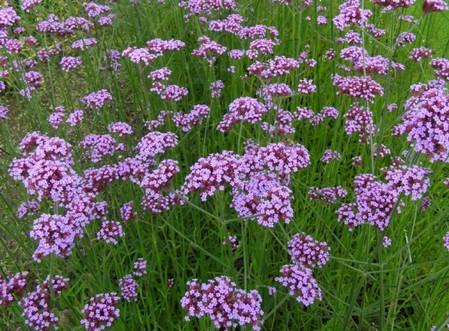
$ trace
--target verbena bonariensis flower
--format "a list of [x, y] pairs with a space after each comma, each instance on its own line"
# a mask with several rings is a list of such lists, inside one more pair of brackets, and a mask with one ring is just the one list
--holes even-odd
[[103, 89], [96, 92], [93, 92], [83, 97], [81, 101], [88, 107], [92, 109], [97, 107], [97, 109], [102, 108], [104, 104], [107, 101], [111, 101], [112, 99], [112, 95], [105, 89]]
[[133, 268], [134, 268], [133, 275], [140, 277], [145, 275], [146, 273], [147, 275], [147, 261], [142, 258], [138, 258], [136, 262], [134, 263]]
[[[261, 54], [273, 54], [274, 50], [274, 46], [278, 45], [277, 44], [277, 43], [269, 39], [263, 38], [260, 39], [252, 40], [249, 46], [249, 50], [254, 51], [256, 56], [258, 56]], [[249, 58], [253, 58], [255, 57], [251, 57]]]
[[304, 94], [310, 94], [316, 92], [316, 85], [313, 84], [313, 80], [301, 79], [298, 86], [298, 92]]
[[344, 116], [346, 120], [345, 121], [345, 131], [347, 135], [349, 135], [357, 133], [359, 142], [369, 142], [370, 138], [376, 131], [376, 127], [373, 120], [373, 115], [370, 109], [364, 107], [357, 103], [352, 104], [348, 111]]
[[172, 72], [168, 67], [164, 67], [159, 69], [151, 71], [147, 77], [154, 81], [168, 80]]
[[174, 133], [168, 132], [166, 133], [155, 131], [147, 134], [141, 138], [140, 142], [136, 145], [135, 149], [137, 152], [136, 158], [144, 162], [154, 161], [152, 160], [156, 155], [164, 153], [166, 149], [175, 147], [179, 141], [177, 137]]
[[415, 92], [416, 96], [412, 96], [406, 104], [406, 112], [402, 117], [402, 123], [396, 126], [393, 133], [396, 135], [407, 134], [407, 139], [412, 145], [415, 151], [426, 154], [432, 163], [438, 160], [445, 162], [449, 162], [448, 156], [449, 142], [449, 129], [447, 126], [447, 117], [449, 113], [449, 98], [444, 89], [438, 88], [431, 88], [426, 91], [419, 91]]
[[437, 59], [433, 59], [430, 63], [431, 66], [434, 70], [436, 76], [440, 78], [442, 78], [446, 80], [449, 80], [449, 59], [443, 58], [435, 58]]
[[7, 115], [9, 111], [9, 109], [8, 108], [4, 106], [0, 106], [0, 120], [4, 120], [8, 119]]
[[200, 158], [195, 164], [190, 167], [190, 173], [186, 177], [185, 182], [182, 187], [182, 191], [184, 195], [198, 191], [201, 191], [201, 200], [204, 201], [209, 197], [214, 195], [217, 190], [224, 190], [225, 185], [234, 186], [238, 183], [239, 179], [240, 156], [229, 151], [224, 151], [219, 154], [212, 154], [205, 158]]
[[123, 122], [115, 122], [108, 125], [108, 130], [109, 132], [117, 134], [120, 137], [127, 135], [129, 135], [133, 133], [132, 127], [127, 123]]
[[82, 110], [74, 110], [73, 112], [68, 115], [66, 122], [68, 124], [72, 127], [76, 126], [79, 123], [83, 120], [84, 116], [84, 114]]
[[100, 15], [106, 12], [110, 11], [110, 7], [106, 5], [101, 5], [94, 2], [90, 2], [83, 5], [88, 17], [95, 17]]
[[444, 11], [449, 9], [448, 5], [447, 5], [446, 1], [442, 0], [424, 0], [423, 5], [423, 12], [426, 13], [435, 12], [439, 12]]
[[120, 298], [116, 293], [112, 292], [110, 293], [98, 294], [94, 297], [86, 304], [81, 312], [85, 317], [79, 322], [83, 325], [87, 331], [98, 331], [103, 330], [108, 327], [111, 327], [114, 320], [120, 316], [120, 310], [117, 308]]
[[293, 216], [293, 209], [291, 206], [291, 201], [293, 198], [292, 191], [287, 187], [282, 185], [279, 181], [276, 174], [259, 172], [250, 176], [248, 181], [242, 181], [239, 186], [233, 189], [232, 194], [233, 197], [231, 207], [235, 209], [239, 217], [246, 218], [254, 218], [261, 225], [267, 227], [272, 227], [280, 221], [283, 221], [288, 224]]
[[290, 111], [280, 110], [277, 113], [275, 123], [271, 125], [264, 121], [261, 125], [261, 129], [268, 132], [273, 137], [278, 137], [295, 133], [295, 129], [292, 124], [293, 122], [293, 115]]
[[227, 48], [212, 40], [206, 36], [201, 36], [198, 40], [201, 44], [199, 48], [192, 51], [192, 55], [205, 59], [210, 65], [214, 64], [218, 56], [226, 52]]
[[382, 96], [384, 92], [383, 87], [378, 83], [368, 76], [362, 77], [355, 76], [343, 77], [337, 74], [332, 76], [333, 84], [339, 88], [336, 94], [345, 94], [353, 98], [361, 98], [373, 103], [375, 96]]
[[82, 38], [84, 39], [77, 40], [72, 43], [71, 48], [74, 49], [78, 49], [82, 51], [84, 51], [85, 48], [88, 48], [96, 45], [97, 44], [97, 40], [94, 38]]
[[153, 54], [151, 54], [147, 48], [143, 48], [130, 47], [126, 49], [122, 52], [122, 56], [130, 59], [132, 62], [137, 64], [141, 62], [145, 65], [148, 66], [153, 63], [156, 58], [157, 58], [157, 55]]
[[225, 9], [234, 9], [236, 6], [233, 0], [223, 0], [225, 1], [217, 0], [189, 0], [187, 1], [182, 1], [178, 4], [181, 8], [185, 8], [189, 10], [191, 15], [209, 15], [215, 11], [219, 11]]
[[217, 80], [217, 81], [212, 82], [209, 87], [210, 91], [211, 91], [211, 95], [213, 98], [217, 98], [221, 96], [223, 88], [224, 88], [224, 84], [221, 80]]
[[22, 202], [17, 210], [18, 218], [21, 219], [27, 216], [32, 215], [40, 208], [40, 206], [39, 202], [35, 201], [28, 201], [26, 202]]
[[113, 245], [117, 245], [118, 241], [117, 242], [117, 237], [123, 237], [124, 235], [121, 224], [119, 222], [109, 221], [105, 221], [107, 222], [102, 222], [101, 227], [97, 234], [97, 239], [102, 240], [103, 240], [107, 243], [112, 243]]
[[342, 154], [337, 151], [333, 150], [325, 150], [324, 154], [323, 155], [320, 160], [321, 161], [324, 163], [328, 163], [332, 160], [340, 160], [342, 156], [340, 155]]
[[276, 27], [272, 26], [268, 26], [260, 24], [259, 24], [252, 26], [248, 26], [242, 27], [238, 33], [238, 36], [242, 39], [250, 39], [259, 38], [270, 37], [275, 38], [279, 36], [279, 33]]
[[188, 92], [187, 88], [172, 84], [173, 85], [169, 85], [162, 89], [160, 93], [158, 93], [160, 96], [162, 100], [169, 101], [179, 102], [182, 98], [188, 94]]
[[210, 31], [222, 32], [223, 31], [228, 32], [234, 34], [238, 34], [242, 27], [241, 23], [242, 24], [244, 20], [242, 16], [238, 14], [229, 14], [225, 19], [221, 20], [211, 20], [209, 23], [209, 27], [208, 27]]
[[22, 0], [21, 3], [21, 9], [25, 11], [26, 12], [30, 12], [36, 5], [41, 3], [43, 1], [41, 0]]
[[410, 32], [403, 32], [399, 34], [396, 40], [396, 45], [399, 46], [404, 46], [413, 42], [416, 40], [416, 35]]
[[397, 167], [392, 166], [383, 170], [385, 173], [385, 177], [387, 181], [392, 187], [394, 189], [403, 194], [407, 196], [411, 196], [411, 200], [417, 200], [421, 199], [428, 189], [430, 185], [429, 175], [433, 172], [429, 169], [420, 167], [416, 165], [410, 167], [405, 165], [401, 165]]
[[295, 297], [297, 301], [307, 306], [308, 306], [318, 300], [321, 301], [322, 299], [322, 295], [321, 290], [317, 282], [314, 278], [312, 274], [312, 270], [308, 268], [304, 268], [297, 265], [284, 265], [280, 270], [281, 276], [274, 279], [283, 286], [287, 288], [289, 294]]
[[61, 60], [62, 71], [68, 72], [71, 70], [79, 68], [83, 63], [83, 62], [79, 56], [64, 56]]
[[338, 221], [344, 220], [350, 231], [355, 227], [363, 223], [368, 222], [372, 225], [376, 226], [383, 232], [389, 224], [393, 212], [400, 213], [403, 205], [399, 199], [399, 193], [391, 184], [375, 181], [375, 176], [371, 175], [358, 175], [354, 181], [356, 197], [356, 202], [342, 205], [337, 211], [338, 217]]
[[283, 182], [288, 183], [288, 178], [290, 174], [306, 167], [310, 164], [310, 155], [307, 149], [303, 146], [299, 144], [288, 144], [282, 142], [269, 144], [265, 148], [249, 142], [245, 147], [245, 153], [242, 157], [241, 162], [241, 168], [240, 172], [243, 174], [249, 174], [264, 171], [268, 171], [277, 173]]
[[31, 327], [35, 330], [43, 331], [47, 331], [51, 329], [57, 329], [58, 318], [56, 317], [50, 304], [51, 296], [50, 292], [57, 296], [59, 295], [68, 288], [69, 279], [58, 275], [54, 275], [53, 278], [47, 277], [42, 285], [38, 284], [34, 291], [30, 292], [21, 300], [20, 305], [23, 310], [22, 316], [25, 316], [25, 324]]
[[89, 134], [78, 144], [81, 148], [86, 150], [85, 155], [89, 158], [91, 162], [95, 163], [99, 163], [107, 155], [113, 155], [116, 150], [116, 140], [108, 134], [100, 135], [93, 134]]
[[119, 286], [121, 291], [121, 295], [123, 299], [129, 302], [132, 301], [137, 301], [137, 293], [136, 291], [138, 286], [137, 282], [133, 278], [131, 274], [128, 274], [119, 280]]
[[222, 132], [226, 132], [230, 131], [233, 126], [238, 123], [243, 122], [247, 122], [253, 124], [257, 122], [262, 120], [262, 114], [268, 111], [265, 105], [260, 102], [256, 99], [249, 97], [241, 97], [234, 100], [229, 106], [229, 113], [225, 114], [216, 129]]
[[414, 0], [373, 0], [371, 1], [377, 5], [388, 7], [393, 9], [402, 8], [406, 8], [411, 6], [416, 1]]
[[24, 272], [19, 272], [8, 278], [3, 278], [3, 276], [0, 276], [0, 307], [6, 307], [13, 303], [15, 298], [14, 296], [18, 297], [22, 295], [27, 285], [27, 274]]
[[310, 235], [306, 235], [303, 233], [296, 233], [293, 237], [288, 243], [288, 252], [293, 262], [299, 266], [305, 268], [321, 267], [325, 265], [329, 259], [329, 253], [330, 249], [326, 242], [320, 242], [313, 239]]
[[221, 329], [228, 330], [237, 326], [250, 325], [253, 330], [259, 330], [262, 323], [261, 319], [264, 313], [261, 307], [262, 299], [260, 295], [256, 290], [252, 290], [248, 293], [242, 290], [237, 288], [235, 283], [231, 281], [229, 277], [225, 276], [220, 276], [208, 281], [207, 283], [199, 283], [196, 278], [186, 283], [189, 288], [181, 300], [181, 305], [187, 312], [186, 320], [188, 321], [193, 317], [200, 318], [207, 315], [212, 321], [217, 329]]
[[19, 21], [20, 21], [20, 17], [17, 14], [13, 7], [6, 7], [1, 9], [0, 10], [0, 28], [5, 28], [13, 26], [13, 25]]
[[344, 29], [352, 24], [354, 24], [362, 26], [366, 24], [368, 20], [372, 15], [372, 11], [368, 9], [362, 9], [359, 0], [348, 0], [339, 6], [340, 13], [333, 18], [333, 22], [336, 27], [340, 30], [344, 30]]
[[424, 59], [430, 58], [432, 55], [432, 50], [428, 48], [424, 47], [418, 47], [420, 48], [415, 48], [410, 52], [409, 59], [416, 62], [422, 61]]
[[146, 43], [148, 49], [152, 52], [158, 56], [160, 56], [170, 51], [178, 51], [183, 48], [185, 47], [185, 43], [183, 41], [179, 40], [172, 39], [168, 40], [164, 40], [157, 38], [150, 40]]
[[169, 184], [170, 182], [180, 170], [179, 168], [178, 161], [167, 159], [161, 162], [155, 170], [145, 176], [139, 185], [145, 190], [145, 195], [142, 204], [145, 209], [150, 210], [154, 213], [160, 213], [169, 209], [171, 200], [171, 196], [164, 196], [163, 191]]
[[131, 221], [135, 219], [137, 216], [133, 210], [134, 205], [134, 201], [130, 201], [126, 203], [122, 205], [122, 206], [120, 209], [120, 214], [122, 221], [126, 223]]
[[283, 56], [275, 56], [275, 58], [268, 60], [267, 63], [264, 63], [257, 61], [248, 67], [248, 71], [250, 75], [256, 76], [268, 80], [272, 78], [281, 76], [289, 73], [298, 68], [300, 64], [296, 59], [290, 58]]
[[188, 132], [193, 126], [197, 126], [201, 124], [209, 115], [210, 109], [207, 105], [198, 104], [194, 106], [190, 113], [186, 114], [181, 112], [178, 112], [173, 115], [173, 121], [176, 127], [181, 127], [184, 132]]
[[311, 200], [319, 200], [332, 204], [336, 204], [337, 200], [343, 198], [347, 195], [347, 191], [343, 188], [340, 186], [337, 186], [333, 187], [323, 187], [325, 188], [311, 187], [309, 189], [308, 194]]

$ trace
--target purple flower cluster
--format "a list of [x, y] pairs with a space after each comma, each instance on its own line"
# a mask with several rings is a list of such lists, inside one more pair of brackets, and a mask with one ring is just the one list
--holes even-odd
[[320, 160], [322, 162], [327, 164], [328, 163], [332, 160], [340, 160], [342, 156], [340, 155], [342, 154], [337, 151], [333, 150], [326, 150]]
[[226, 132], [230, 131], [233, 126], [238, 123], [243, 122], [247, 122], [253, 124], [257, 122], [262, 120], [262, 115], [268, 110], [265, 105], [261, 103], [255, 99], [250, 97], [241, 97], [234, 100], [229, 106], [229, 113], [225, 114], [222, 119], [217, 128], [220, 132]]
[[99, 240], [103, 240], [107, 243], [112, 243], [113, 245], [117, 245], [117, 237], [123, 237], [124, 235], [121, 224], [119, 222], [107, 221], [106, 222], [102, 222], [101, 227], [97, 234], [97, 239]]
[[314, 303], [317, 300], [322, 301], [322, 295], [321, 290], [317, 282], [313, 277], [312, 270], [308, 268], [303, 268], [297, 265], [284, 265], [280, 270], [281, 276], [274, 279], [288, 289], [290, 295], [296, 297], [297, 301], [307, 306]]
[[311, 200], [320, 200], [331, 204], [335, 204], [339, 198], [340, 199], [346, 197], [347, 193], [347, 191], [340, 186], [336, 186], [334, 187], [326, 187], [324, 188], [310, 187], [308, 193]]
[[106, 89], [102, 89], [102, 90], [95, 92], [89, 94], [83, 97], [82, 100], [83, 104], [92, 109], [95, 108], [99, 109], [103, 107], [103, 106], [106, 101], [110, 101], [112, 100], [112, 96]]
[[122, 298], [129, 302], [132, 301], [137, 301], [137, 294], [136, 290], [138, 286], [137, 282], [133, 278], [131, 274], [128, 274], [119, 280], [119, 285], [121, 290], [121, 294]]
[[173, 115], [173, 121], [176, 127], [181, 127], [182, 131], [187, 132], [191, 130], [192, 126], [196, 126], [201, 125], [203, 121], [207, 118], [210, 112], [210, 108], [206, 105], [197, 104], [193, 108], [190, 113], [186, 114], [181, 112], [178, 112]]
[[27, 283], [27, 274], [23, 272], [19, 272], [9, 278], [5, 278], [0, 274], [0, 307], [6, 307], [14, 302], [14, 296], [21, 296], [25, 290]]
[[212, 40], [206, 36], [201, 36], [198, 40], [200, 43], [200, 48], [193, 50], [192, 55], [197, 57], [202, 58], [207, 61], [209, 65], [213, 65], [218, 57], [219, 56], [226, 52], [227, 48]]
[[310, 235], [306, 235], [303, 233], [296, 233], [293, 237], [288, 243], [288, 251], [292, 261], [294, 263], [301, 267], [306, 268], [321, 267], [325, 265], [329, 259], [329, 248], [326, 242], [319, 242], [313, 239]]
[[108, 134], [100, 135], [92, 134], [88, 134], [78, 145], [83, 149], [87, 150], [85, 154], [93, 163], [97, 163], [101, 162], [103, 158], [107, 155], [113, 155], [116, 150], [116, 140]]
[[52, 328], [57, 329], [57, 325], [58, 319], [54, 313], [50, 304], [51, 296], [51, 291], [57, 295], [58, 295], [64, 290], [68, 288], [68, 279], [58, 275], [56, 275], [50, 280], [49, 276], [41, 285], [37, 285], [34, 291], [30, 292], [21, 300], [20, 305], [23, 310], [22, 316], [25, 316], [25, 324], [34, 329], [40, 331], [46, 331]]
[[186, 320], [188, 321], [192, 317], [200, 318], [207, 315], [212, 321], [217, 329], [221, 329], [228, 330], [237, 326], [250, 325], [253, 330], [260, 330], [261, 323], [261, 319], [264, 313], [261, 307], [262, 299], [260, 295], [256, 290], [252, 290], [248, 293], [242, 290], [237, 288], [235, 283], [231, 281], [229, 277], [221, 276], [208, 281], [207, 283], [199, 283], [196, 278], [186, 283], [189, 288], [181, 300], [181, 305], [187, 312]]
[[357, 103], [351, 105], [350, 109], [348, 111], [344, 116], [346, 120], [345, 123], [345, 132], [349, 135], [357, 133], [358, 135], [359, 142], [369, 142], [372, 135], [376, 132], [376, 128], [373, 121], [373, 114], [369, 109], [362, 106]]
[[345, 77], [335, 74], [333, 77], [333, 82], [335, 86], [339, 88], [336, 94], [344, 94], [349, 96], [352, 98], [361, 98], [373, 103], [375, 96], [382, 96], [384, 91], [381, 85], [368, 76], [364, 77], [353, 76]]
[[108, 327], [111, 327], [114, 320], [120, 316], [120, 310], [117, 308], [120, 298], [116, 293], [112, 292], [111, 293], [99, 294], [92, 298], [90, 300], [84, 307], [81, 313], [84, 314], [84, 318], [79, 322], [84, 326], [87, 331], [98, 331], [103, 330]]

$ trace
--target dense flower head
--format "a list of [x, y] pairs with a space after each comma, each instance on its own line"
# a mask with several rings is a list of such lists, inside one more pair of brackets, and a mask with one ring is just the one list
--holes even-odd
[[388, 168], [384, 169], [385, 177], [388, 182], [394, 189], [403, 194], [407, 196], [411, 196], [411, 200], [417, 200], [421, 199], [428, 189], [430, 185], [430, 179], [427, 177], [433, 172], [429, 169], [420, 167], [421, 166], [414, 165], [411, 167], [405, 165], [401, 165], [397, 167], [392, 166]]
[[201, 36], [198, 40], [200, 43], [200, 48], [193, 50], [192, 55], [205, 59], [210, 65], [214, 64], [218, 56], [226, 52], [227, 48], [212, 40], [206, 36]]
[[129, 135], [133, 133], [132, 127], [127, 123], [123, 122], [115, 122], [108, 125], [108, 130], [109, 132], [117, 134], [120, 137], [127, 135]]
[[81, 101], [88, 107], [91, 108], [98, 108], [96, 109], [102, 108], [104, 104], [107, 101], [111, 101], [112, 99], [112, 95], [105, 89], [103, 89], [96, 92], [93, 92], [83, 97]]
[[169, 51], [178, 51], [183, 48], [185, 47], [185, 43], [183, 41], [179, 40], [172, 39], [168, 40], [164, 40], [157, 38], [150, 40], [146, 43], [148, 50], [152, 52], [158, 56], [160, 56], [164, 54]]
[[322, 157], [321, 157], [320, 161], [324, 163], [328, 163], [332, 160], [340, 160], [342, 156], [340, 155], [342, 154], [337, 151], [333, 150], [325, 150]]
[[313, 277], [312, 270], [308, 268], [304, 268], [297, 265], [285, 265], [280, 269], [281, 276], [274, 279], [282, 285], [282, 286], [286, 287], [290, 295], [296, 297], [296, 300], [306, 306], [308, 306], [318, 300], [321, 301], [322, 299], [322, 295], [321, 290], [317, 282]]
[[187, 88], [173, 84], [167, 86], [159, 93], [162, 100], [169, 101], [179, 102], [182, 98], [188, 94], [188, 92]]
[[19, 21], [20, 21], [20, 17], [17, 14], [13, 7], [7, 7], [0, 9], [0, 29], [13, 26], [13, 25]]
[[0, 276], [0, 307], [6, 307], [14, 302], [14, 296], [18, 296], [22, 295], [26, 288], [27, 284], [27, 274], [24, 272], [19, 272], [8, 278], [3, 278], [3, 276]]
[[447, 232], [443, 239], [443, 245], [449, 252], [449, 232]]
[[68, 72], [74, 69], [75, 69], [79, 68], [82, 64], [82, 62], [81, 57], [80, 57], [67, 56], [62, 58], [60, 64], [61, 62], [62, 69], [63, 71]]
[[326, 187], [322, 188], [314, 187], [310, 187], [308, 194], [311, 200], [319, 200], [332, 204], [336, 204], [337, 200], [343, 198], [347, 195], [347, 191], [343, 188], [340, 186], [337, 186], [333, 187]]
[[137, 159], [141, 160], [145, 162], [152, 161], [155, 156], [159, 154], [163, 154], [167, 148], [172, 148], [176, 146], [178, 142], [177, 136], [173, 133], [169, 132], [165, 133], [156, 131], [153, 131], [142, 137], [140, 141], [136, 146], [135, 149], [137, 152]]
[[37, 331], [45, 331], [49, 330], [53, 328], [57, 329], [57, 325], [58, 319], [52, 311], [50, 304], [50, 294], [48, 290], [39, 285], [38, 285], [36, 289], [28, 294], [21, 300], [20, 305], [23, 310], [22, 316], [26, 317], [25, 318], [25, 324]]
[[247, 122], [253, 124], [257, 122], [262, 120], [262, 115], [268, 110], [264, 104], [255, 99], [251, 97], [241, 97], [234, 100], [229, 106], [229, 112], [223, 116], [222, 120], [218, 125], [217, 129], [222, 132], [226, 132], [230, 131], [233, 126], [238, 123], [243, 122]]
[[178, 112], [173, 115], [173, 121], [176, 127], [180, 127], [185, 133], [191, 130], [192, 126], [196, 126], [201, 125], [203, 121], [207, 118], [210, 112], [210, 107], [206, 105], [196, 104], [193, 108], [190, 113], [186, 114], [181, 112]]
[[399, 34], [396, 40], [396, 44], [399, 46], [404, 46], [413, 42], [416, 40], [416, 35], [410, 32], [403, 32]]
[[2, 106], [0, 106], [0, 121], [3, 120], [4, 120], [8, 119], [7, 115], [9, 111], [8, 107]]
[[374, 124], [373, 118], [373, 114], [369, 108], [366, 108], [357, 103], [351, 105], [350, 109], [348, 111], [344, 116], [346, 120], [345, 121], [345, 132], [349, 135], [357, 133], [360, 142], [368, 142], [371, 136], [376, 132], [376, 128]]
[[313, 80], [303, 79], [301, 79], [298, 86], [298, 92], [304, 94], [310, 94], [316, 92], [316, 85], [313, 84]]
[[449, 59], [443, 58], [435, 58], [430, 62], [430, 66], [434, 69], [435, 75], [440, 78], [447, 80], [449, 80]]
[[229, 14], [225, 19], [221, 20], [213, 20], [209, 21], [209, 30], [219, 32], [223, 31], [235, 34], [238, 34], [242, 27], [241, 23], [242, 24], [244, 20], [242, 16], [238, 14]]
[[74, 110], [73, 112], [69, 114], [66, 120], [66, 122], [69, 126], [74, 127], [84, 119], [84, 112], [81, 110]]
[[236, 5], [233, 0], [225, 0], [221, 1], [217, 0], [190, 0], [186, 1], [180, 1], [179, 6], [183, 8], [187, 8], [190, 12], [190, 14], [199, 15], [210, 15], [213, 11], [217, 11], [225, 9], [234, 9]]
[[128, 274], [119, 280], [119, 286], [121, 291], [121, 295], [123, 299], [129, 302], [132, 301], [137, 301], [137, 293], [136, 291], [138, 286], [137, 282], [133, 278], [131, 274]]
[[444, 11], [449, 9], [448, 5], [445, 0], [424, 0], [423, 5], [423, 11], [424, 13], [435, 12], [439, 12]]
[[276, 115], [276, 119], [273, 125], [268, 124], [267, 122], [263, 122], [261, 125], [262, 130], [267, 131], [273, 137], [277, 137], [291, 134], [295, 133], [295, 129], [293, 126], [293, 115], [291, 112], [283, 110], [279, 110]]
[[124, 235], [121, 224], [119, 222], [109, 221], [105, 221], [107, 222], [102, 222], [101, 227], [97, 234], [97, 239], [102, 240], [103, 240], [107, 243], [112, 243], [113, 245], [117, 245], [118, 241], [117, 242], [117, 237], [123, 237]]
[[89, 134], [81, 141], [79, 145], [81, 148], [86, 150], [85, 155], [89, 158], [91, 162], [95, 163], [99, 163], [107, 155], [112, 155], [115, 153], [116, 149], [115, 145], [116, 143], [115, 139], [108, 134], [100, 135], [93, 134]]
[[41, 0], [21, 0], [21, 9], [25, 11], [26, 12], [30, 12], [36, 5], [41, 3], [43, 1]]
[[149, 50], [146, 48], [127, 47], [122, 53], [122, 56], [130, 59], [131, 61], [132, 62], [137, 64], [142, 62], [143, 64], [147, 66], [153, 63], [154, 61], [157, 57], [155, 54], [151, 54]]
[[210, 91], [211, 91], [211, 95], [213, 98], [217, 98], [221, 96], [222, 92], [223, 89], [225, 85], [224, 85], [223, 81], [219, 80], [212, 82], [209, 87]]
[[118, 318], [120, 314], [120, 310], [117, 308], [120, 298], [116, 293], [112, 292], [111, 293], [99, 294], [89, 300], [86, 304], [81, 312], [85, 317], [79, 322], [83, 325], [87, 331], [99, 331], [111, 326], [114, 320]]
[[372, 11], [368, 9], [362, 9], [359, 0], [348, 0], [339, 6], [340, 11], [339, 14], [334, 17], [333, 20], [334, 25], [340, 30], [343, 30], [352, 24], [360, 25], [361, 26], [365, 25], [368, 20], [372, 15]]
[[142, 258], [138, 258], [133, 267], [134, 267], [133, 275], [138, 276], [140, 277], [145, 275], [147, 272], [147, 261]]
[[402, 8], [406, 8], [411, 6], [417, 0], [373, 0], [371, 1], [377, 5], [378, 5], [391, 8], [393, 9]]
[[430, 58], [432, 55], [432, 50], [425, 47], [418, 47], [420, 48], [415, 48], [411, 50], [409, 57], [409, 59], [413, 61], [418, 62], [424, 59]]
[[185, 195], [198, 191], [201, 191], [201, 200], [204, 201], [209, 197], [214, 195], [217, 190], [224, 190], [225, 185], [234, 186], [239, 182], [239, 177], [240, 156], [229, 151], [223, 151], [222, 153], [212, 154], [205, 158], [200, 158], [195, 164], [190, 167], [190, 174], [187, 175], [182, 190]]
[[293, 237], [288, 243], [288, 252], [291, 258], [293, 263], [305, 268], [321, 267], [325, 265], [329, 259], [329, 253], [330, 249], [326, 242], [320, 242], [313, 239], [310, 235], [306, 235], [303, 233], [296, 233]]
[[90, 2], [83, 5], [88, 17], [95, 17], [110, 11], [110, 7], [106, 5], [101, 5], [94, 2]]
[[200, 318], [207, 315], [212, 321], [217, 329], [229, 330], [238, 326], [249, 325], [256, 331], [260, 330], [261, 320], [264, 313], [261, 307], [262, 299], [260, 295], [255, 289], [247, 293], [242, 290], [237, 288], [235, 283], [231, 281], [229, 277], [225, 276], [221, 276], [210, 280], [206, 283], [199, 283], [196, 278], [186, 283], [189, 288], [181, 300], [181, 305], [187, 312], [186, 320], [188, 321], [192, 317]]
[[154, 81], [168, 80], [172, 72], [168, 67], [164, 67], [159, 69], [154, 70], [149, 73], [148, 78], [149, 78]]
[[272, 227], [279, 222], [283, 221], [288, 224], [293, 216], [293, 209], [290, 202], [293, 198], [292, 192], [288, 187], [281, 184], [275, 174], [269, 174], [260, 172], [250, 176], [249, 180], [241, 182], [239, 186], [235, 188], [232, 192], [233, 197], [231, 207], [236, 210], [239, 217], [246, 218], [255, 218], [258, 224], [267, 227]]
[[449, 129], [447, 126], [447, 117], [449, 113], [449, 96], [445, 94], [444, 90], [440, 88], [431, 88], [426, 91], [417, 91], [418, 95], [410, 98], [406, 105], [406, 112], [402, 117], [402, 123], [397, 126], [394, 131], [395, 135], [407, 134], [407, 139], [412, 145], [415, 151], [426, 154], [432, 162], [439, 160], [445, 162], [449, 162], [448, 158], [449, 148]]
[[384, 91], [381, 85], [368, 76], [362, 77], [355, 76], [343, 77], [337, 74], [333, 75], [333, 84], [339, 88], [336, 94], [345, 94], [353, 98], [361, 98], [366, 100], [370, 102], [374, 102], [374, 97], [383, 95]]
[[360, 175], [355, 178], [354, 185], [355, 183], [356, 202], [342, 205], [337, 211], [338, 221], [344, 220], [350, 230], [363, 223], [368, 222], [372, 225], [376, 226], [383, 232], [389, 224], [391, 217], [394, 211], [400, 213], [402, 204], [399, 199], [399, 192], [393, 188], [390, 184], [380, 182], [375, 180], [374, 176], [370, 175]]
[[120, 207], [120, 212], [121, 218], [123, 222], [129, 222], [135, 219], [137, 216], [133, 210], [134, 204], [133, 200], [128, 202], [122, 205], [121, 209]]
[[82, 38], [84, 39], [77, 40], [72, 43], [71, 48], [74, 49], [79, 49], [83, 51], [86, 47], [87, 48], [91, 47], [97, 44], [97, 40], [94, 38]]
[[307, 149], [303, 146], [299, 144], [288, 144], [281, 142], [279, 143], [273, 143], [264, 147], [253, 144], [247, 144], [245, 152], [242, 158], [242, 172], [247, 173], [253, 173], [265, 170], [278, 173], [282, 179], [284, 179], [294, 172], [295, 172], [306, 167], [310, 164], [310, 155]]

